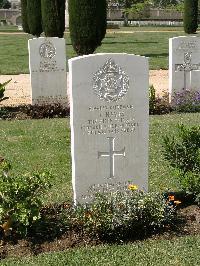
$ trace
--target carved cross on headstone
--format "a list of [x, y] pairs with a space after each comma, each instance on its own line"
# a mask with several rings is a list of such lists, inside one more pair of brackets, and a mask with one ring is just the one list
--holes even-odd
[[[192, 77], [191, 76], [192, 71], [200, 71], [200, 63], [196, 64], [193, 64], [191, 63], [192, 59], [192, 53], [190, 52], [186, 52], [188, 53], [184, 53], [184, 63], [182, 64], [175, 64], [175, 71], [183, 71], [184, 73], [184, 89], [186, 90], [190, 90], [192, 89], [191, 86]], [[187, 84], [187, 73], [189, 73], [189, 87]]]
[[125, 146], [122, 150], [118, 151], [115, 151], [115, 138], [113, 137], [108, 137], [109, 143], [109, 151], [107, 152], [98, 152], [98, 159], [102, 157], [109, 157], [110, 161], [110, 173], [109, 177], [110, 179], [114, 178], [115, 174], [115, 156], [124, 156], [125, 158]]

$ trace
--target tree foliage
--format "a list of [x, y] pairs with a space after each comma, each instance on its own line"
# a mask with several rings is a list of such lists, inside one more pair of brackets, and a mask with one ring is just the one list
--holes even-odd
[[29, 25], [28, 25], [27, 10], [27, 0], [21, 0], [21, 9], [22, 23], [23, 31], [27, 33], [30, 33]]
[[64, 34], [65, 26], [65, 0], [41, 0], [42, 19], [43, 23], [43, 29], [46, 37], [57, 37], [62, 38]]
[[183, 1], [181, 0], [152, 0], [152, 3], [153, 7], [160, 8], [166, 8], [167, 6], [171, 6], [175, 5], [174, 6], [180, 3], [181, 2]]
[[106, 9], [107, 5], [106, 0], [69, 0], [68, 4], [69, 10], [69, 22], [70, 34], [72, 42], [74, 49], [78, 55], [89, 54], [93, 53], [97, 47], [101, 45], [101, 42], [105, 35], [106, 31], [106, 20], [107, 14]]
[[40, 35], [43, 31], [42, 27], [41, 10], [41, 2], [37, 0], [27, 0], [27, 17], [29, 28], [30, 33], [35, 36], [39, 37]]
[[11, 8], [11, 3], [7, 0], [0, 0], [0, 9], [7, 9]]
[[196, 33], [196, 31], [198, 27], [198, 0], [185, 0], [184, 3], [184, 29], [186, 33], [191, 34]]

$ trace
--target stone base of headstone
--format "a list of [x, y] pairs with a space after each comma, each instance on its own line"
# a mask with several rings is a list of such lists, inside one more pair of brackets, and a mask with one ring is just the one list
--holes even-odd
[[67, 80], [66, 63], [65, 40], [60, 38], [54, 37], [50, 38], [41, 37], [28, 40], [29, 54], [29, 64], [31, 84], [31, 101], [32, 105], [40, 105], [59, 104], [63, 106], [68, 106], [67, 87]]

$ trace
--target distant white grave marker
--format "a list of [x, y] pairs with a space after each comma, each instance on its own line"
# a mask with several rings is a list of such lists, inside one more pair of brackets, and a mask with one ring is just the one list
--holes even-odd
[[126, 190], [129, 184], [136, 184], [141, 189], [148, 190], [148, 125], [149, 113], [148, 100], [148, 60], [144, 57], [125, 54], [98, 54], [74, 58], [69, 60], [69, 81], [71, 98], [70, 105], [71, 132], [72, 166], [72, 177], [75, 202], [89, 201], [94, 191], [117, 190], [115, 189]]
[[67, 105], [67, 94], [66, 61], [65, 44], [65, 40], [60, 38], [47, 38], [41, 37], [29, 40], [29, 64], [31, 80], [31, 91], [32, 89], [31, 97], [33, 105], [38, 104], [38, 105], [47, 104], [52, 104], [59, 103], [62, 105]]
[[169, 39], [169, 92], [172, 97], [174, 93], [182, 91], [182, 89], [189, 90], [200, 90], [200, 38], [193, 36], [187, 37], [189, 36], [182, 36]]

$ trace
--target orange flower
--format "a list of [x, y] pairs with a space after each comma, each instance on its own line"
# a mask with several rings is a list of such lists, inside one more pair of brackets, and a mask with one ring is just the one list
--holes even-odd
[[174, 201], [175, 199], [176, 198], [172, 195], [169, 195], [168, 198], [169, 201]]
[[92, 213], [88, 211], [88, 212], [85, 213], [85, 217], [90, 219], [92, 217]]

